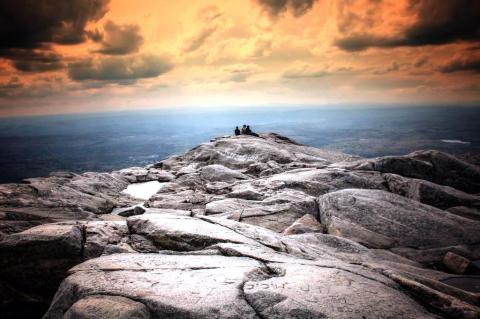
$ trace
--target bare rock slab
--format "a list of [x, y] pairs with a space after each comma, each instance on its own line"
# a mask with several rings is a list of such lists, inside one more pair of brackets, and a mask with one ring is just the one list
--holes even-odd
[[321, 221], [329, 233], [351, 239], [369, 247], [382, 248], [405, 247], [433, 247], [450, 246], [462, 244], [474, 244], [480, 240], [480, 222], [469, 220], [407, 198], [383, 191], [375, 190], [348, 189], [327, 194], [319, 197], [319, 202]]

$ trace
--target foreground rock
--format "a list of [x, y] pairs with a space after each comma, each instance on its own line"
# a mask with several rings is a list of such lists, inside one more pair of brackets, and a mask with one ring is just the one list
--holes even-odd
[[[380, 282], [348, 271], [298, 263], [263, 263], [250, 258], [198, 255], [194, 257], [186, 255], [166, 255], [120, 254], [101, 258], [87, 262], [72, 269], [71, 274], [62, 284], [45, 318], [61, 318], [65, 312], [72, 312], [72, 308], [97, 294], [108, 295], [120, 295], [128, 300], [135, 300], [145, 305], [159, 318], [278, 318], [346, 318], [350, 316], [377, 318], [436, 318], [401, 292], [393, 282]], [[97, 304], [102, 301], [102, 309], [111, 300], [97, 300]], [[137, 306], [137, 312], [142, 312], [142, 308]]]
[[[480, 318], [478, 263], [480, 259], [480, 216], [478, 167], [467, 164], [447, 154], [434, 151], [423, 151], [401, 156], [366, 159], [305, 146], [276, 134], [261, 134], [260, 137], [244, 136], [219, 138], [145, 168], [135, 167], [109, 173], [55, 173], [46, 178], [29, 179], [22, 184], [0, 185], [0, 312], [3, 318], [216, 318]], [[133, 199], [122, 191], [131, 184], [145, 182], [160, 185], [156, 194]]]
[[81, 227], [74, 225], [59, 225], [50, 224], [35, 227], [25, 231], [7, 236], [0, 241], [0, 275], [2, 303], [1, 312], [8, 317], [22, 316], [29, 317], [37, 312], [45, 311], [60, 283], [66, 276], [69, 269], [82, 261], [83, 240]]

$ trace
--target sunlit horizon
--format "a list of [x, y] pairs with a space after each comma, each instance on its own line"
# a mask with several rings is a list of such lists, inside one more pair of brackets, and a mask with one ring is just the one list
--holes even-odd
[[5, 1], [0, 6], [4, 22], [0, 29], [3, 43], [0, 48], [0, 117], [152, 109], [246, 107], [250, 106], [341, 105], [480, 105], [480, 37], [478, 33], [479, 3], [474, 1], [344, 1], [322, 0], [282, 1], [253, 0], [249, 1], [176, 1], [77, 0], [49, 6], [45, 1], [34, 2], [27, 11], [21, 2]]

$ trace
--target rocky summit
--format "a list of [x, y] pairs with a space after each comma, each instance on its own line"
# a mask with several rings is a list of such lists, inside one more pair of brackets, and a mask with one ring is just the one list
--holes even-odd
[[[0, 184], [0, 318], [80, 319], [85, 318], [357, 318], [480, 318], [480, 168], [439, 151], [419, 151], [406, 155], [366, 159], [302, 145], [286, 137], [271, 133], [258, 136], [223, 136], [200, 145], [182, 155], [176, 155], [146, 167], [134, 167], [108, 173], [83, 173], [55, 172], [44, 178], [29, 178], [18, 184]], [[151, 195], [133, 197], [129, 189], [144, 185], [156, 187]]]

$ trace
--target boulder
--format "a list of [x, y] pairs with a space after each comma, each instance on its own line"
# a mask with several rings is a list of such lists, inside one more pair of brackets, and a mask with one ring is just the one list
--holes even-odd
[[78, 225], [65, 225], [47, 224], [34, 227], [22, 232], [4, 236], [0, 241], [0, 288], [3, 301], [0, 305], [0, 312], [7, 317], [40, 317], [48, 307], [51, 299], [62, 280], [66, 277], [68, 269], [82, 261], [82, 227]]
[[84, 229], [85, 238], [83, 246], [83, 256], [84, 260], [98, 257], [107, 252], [116, 251], [112, 246], [120, 244], [129, 234], [127, 226], [125, 221], [91, 221], [93, 222], [88, 222], [83, 225]]
[[136, 206], [129, 208], [120, 212], [118, 212], [118, 215], [124, 217], [128, 217], [138, 215], [140, 215], [146, 212], [146, 209], [141, 206]]
[[320, 232], [324, 231], [322, 226], [313, 215], [306, 214], [300, 218], [282, 232], [284, 233], [282, 234], [289, 235], [308, 233]]
[[442, 209], [458, 206], [476, 206], [480, 207], [480, 196], [474, 195], [460, 191], [451, 187], [436, 184], [428, 181], [417, 179], [403, 177], [395, 174], [383, 174], [388, 185], [388, 190], [391, 192], [419, 201], [426, 204]]
[[318, 196], [330, 192], [343, 189], [350, 188], [377, 189], [386, 190], [385, 180], [381, 174], [376, 172], [350, 172], [339, 169], [330, 168], [324, 169], [317, 169], [308, 168], [304, 169], [296, 169], [275, 175], [263, 180], [257, 181], [255, 185], [259, 185], [263, 189], [276, 189], [287, 188], [299, 190], [313, 196]]
[[444, 257], [443, 259], [443, 263], [446, 268], [452, 272], [458, 274], [462, 274], [466, 271], [470, 264], [470, 260], [466, 258], [452, 252], [448, 252]]
[[426, 151], [417, 151], [404, 156], [388, 156], [362, 160], [334, 165], [335, 166], [347, 169], [360, 170], [369, 170], [378, 171], [384, 173], [391, 173], [407, 177], [426, 180], [437, 184], [449, 186], [465, 192], [474, 194], [480, 192], [480, 168], [459, 159], [449, 154], [433, 150]]
[[147, 307], [143, 304], [124, 297], [118, 296], [92, 295], [79, 300], [73, 304], [63, 316], [63, 319], [103, 319], [107, 318], [128, 319], [150, 319], [150, 313]]
[[256, 242], [235, 232], [220, 226], [205, 221], [200, 219], [176, 215], [164, 214], [149, 214], [129, 218], [127, 222], [130, 232], [145, 237], [155, 244], [159, 249], [165, 249], [181, 251], [200, 250], [211, 245], [221, 242], [246, 243], [256, 244]]
[[296, 220], [305, 214], [318, 215], [318, 210], [315, 198], [298, 191], [292, 190], [283, 190], [278, 192], [274, 195], [266, 198], [261, 201], [247, 200], [235, 198], [229, 198], [210, 202], [205, 206], [206, 210], [206, 215], [215, 215], [247, 223], [264, 227], [278, 232], [282, 232]]
[[161, 170], [151, 167], [144, 168], [140, 167], [132, 167], [123, 169], [118, 172], [120, 174], [127, 180], [131, 183], [143, 182], [154, 181], [165, 182], [169, 182], [175, 179], [175, 176], [171, 173], [167, 171]]
[[453, 214], [461, 216], [467, 218], [475, 220], [480, 221], [480, 209], [478, 208], [474, 208], [462, 206], [454, 206], [456, 207], [451, 207], [447, 209], [447, 211]]
[[373, 248], [414, 247], [419, 248], [449, 246], [463, 244], [472, 244], [480, 241], [480, 222], [469, 220], [398, 195], [379, 190], [348, 189], [327, 194], [319, 197], [320, 219], [328, 233], [348, 238]]
[[222, 165], [214, 164], [205, 166], [200, 169], [200, 177], [207, 181], [214, 182], [235, 182], [233, 181], [248, 179], [249, 177], [237, 171], [224, 166]]

